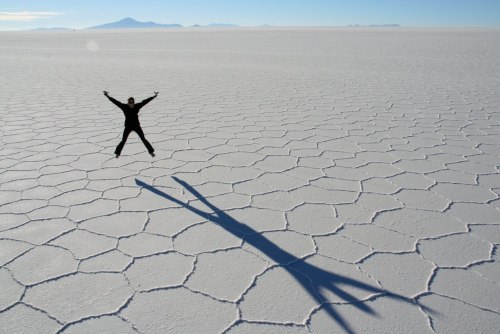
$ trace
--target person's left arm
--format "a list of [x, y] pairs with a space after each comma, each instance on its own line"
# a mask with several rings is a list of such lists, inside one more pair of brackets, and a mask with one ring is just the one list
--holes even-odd
[[155, 98], [157, 97], [158, 93], [159, 92], [154, 92], [155, 95], [150, 97], [146, 99], [145, 99], [139, 103], [140, 108], [144, 107], [147, 104]]

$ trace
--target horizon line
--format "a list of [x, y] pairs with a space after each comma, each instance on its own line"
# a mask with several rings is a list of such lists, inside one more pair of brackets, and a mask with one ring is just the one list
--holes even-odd
[[500, 25], [487, 25], [483, 26], [477, 25], [411, 25], [389, 24], [370, 24], [364, 25], [360, 24], [338, 25], [274, 25], [270, 24], [252, 25], [237, 25], [224, 27], [222, 26], [210, 26], [210, 24], [196, 26], [196, 24], [185, 26], [179, 23], [180, 27], [148, 27], [126, 28], [101, 28], [95, 29], [92, 27], [79, 28], [63, 27], [43, 27], [19, 29], [0, 29], [0, 32], [17, 32], [40, 31], [48, 31], [52, 30], [57, 31], [82, 31], [86, 30], [91, 31], [101, 31], [124, 30], [160, 30], [193, 29], [211, 29], [209, 30], [224, 29], [253, 28], [383, 28], [390, 29], [407, 28], [454, 29], [458, 28], [467, 29], [500, 29]]

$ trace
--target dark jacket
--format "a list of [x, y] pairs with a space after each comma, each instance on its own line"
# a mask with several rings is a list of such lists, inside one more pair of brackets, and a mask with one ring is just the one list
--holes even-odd
[[123, 112], [125, 116], [125, 127], [131, 127], [140, 126], [138, 115], [141, 108], [154, 99], [156, 96], [150, 97], [140, 102], [135, 104], [132, 109], [128, 104], [122, 103], [110, 96], [107, 96], [110, 101], [120, 108]]

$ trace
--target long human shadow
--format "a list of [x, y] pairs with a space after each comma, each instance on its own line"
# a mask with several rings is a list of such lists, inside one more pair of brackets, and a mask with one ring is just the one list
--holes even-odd
[[365, 303], [361, 302], [349, 293], [342, 289], [341, 286], [357, 288], [375, 294], [384, 294], [386, 297], [417, 305], [413, 300], [398, 294], [390, 292], [354, 279], [327, 271], [306, 262], [279, 247], [257, 231], [235, 219], [209, 202], [206, 198], [186, 182], [175, 177], [171, 177], [192, 194], [201, 202], [207, 206], [213, 212], [206, 212], [181, 201], [135, 178], [136, 184], [187, 209], [192, 212], [214, 223], [259, 250], [277, 263], [289, 273], [318, 303], [322, 305], [324, 310], [348, 333], [354, 333], [347, 321], [338, 314], [329, 302], [324, 292], [328, 291], [366, 313], [377, 316], [376, 311]]

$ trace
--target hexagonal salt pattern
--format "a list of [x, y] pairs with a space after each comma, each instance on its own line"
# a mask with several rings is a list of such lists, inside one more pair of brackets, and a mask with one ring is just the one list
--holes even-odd
[[0, 313], [0, 332], [5, 333], [24, 333], [31, 334], [56, 332], [63, 326], [58, 321], [41, 311], [27, 306], [23, 304], [18, 304], [13, 307]]
[[49, 246], [41, 246], [32, 249], [23, 255], [7, 265], [7, 267], [20, 282], [25, 285], [30, 285], [42, 282], [47, 280], [53, 278], [76, 271], [78, 264], [77, 260], [72, 255], [69, 251], [61, 248]]
[[205, 332], [214, 333], [221, 332], [238, 318], [238, 313], [235, 305], [230, 303], [219, 301], [209, 296], [193, 292], [183, 287], [179, 288], [142, 293], [136, 294], [130, 303], [128, 307], [124, 309], [122, 313], [123, 317], [130, 320], [140, 332], [151, 333], [175, 333], [179, 330], [174, 324], [181, 324], [182, 330], [187, 333], [198, 333]]
[[70, 334], [99, 333], [133, 334], [137, 334], [137, 331], [133, 327], [133, 325], [120, 318], [116, 316], [102, 316], [97, 318], [90, 318], [77, 323], [71, 325], [65, 328], [61, 333]]
[[22, 295], [24, 288], [20, 283], [16, 282], [12, 276], [7, 270], [2, 268], [0, 271], [0, 279], [1, 285], [0, 292], [0, 310], [4, 310], [18, 301]]
[[[0, 170], [0, 333], [428, 333], [494, 333], [500, 326], [499, 282], [500, 182], [499, 74], [500, 33], [491, 30], [333, 29], [273, 29], [201, 30], [121, 33], [88, 31], [47, 33], [0, 34], [1, 93]], [[162, 93], [141, 112], [141, 123], [157, 154], [152, 160], [135, 133], [131, 134], [119, 160], [112, 153], [122, 134], [123, 114], [101, 95], [104, 88], [121, 101], [131, 95], [141, 100], [156, 89]], [[84, 48], [89, 39], [103, 47], [93, 53]]]

